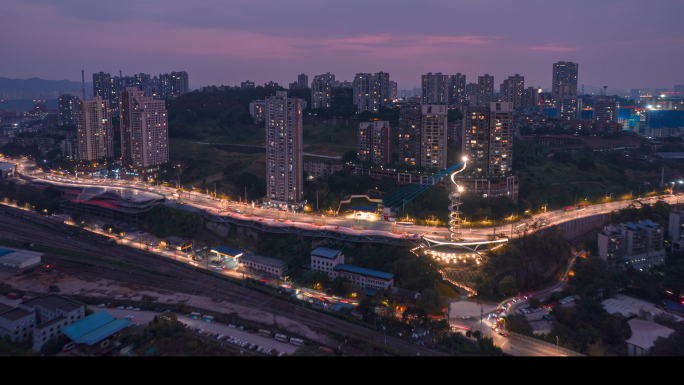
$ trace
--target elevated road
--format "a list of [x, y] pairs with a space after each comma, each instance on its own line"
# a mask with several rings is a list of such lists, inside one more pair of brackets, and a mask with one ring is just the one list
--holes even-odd
[[[285, 211], [260, 207], [237, 202], [218, 199], [204, 193], [183, 191], [180, 196], [178, 189], [122, 180], [87, 180], [41, 172], [33, 162], [25, 159], [15, 160], [0, 160], [18, 163], [20, 175], [29, 183], [33, 178], [60, 185], [72, 185], [136, 190], [159, 194], [165, 197], [170, 205], [174, 204], [181, 209], [203, 213], [210, 219], [218, 222], [222, 221], [251, 227], [277, 233], [298, 233], [303, 235], [340, 237], [332, 233], [360, 236], [359, 241], [395, 244], [405, 244], [406, 240], [417, 241], [423, 236], [439, 240], [445, 240], [449, 233], [447, 227], [401, 224], [379, 220], [357, 218], [353, 215], [318, 215]], [[555, 210], [535, 215], [517, 223], [488, 227], [469, 228], [466, 223], [462, 228], [464, 242], [481, 242], [489, 240], [493, 234], [503, 234], [511, 238], [525, 229], [528, 233], [536, 230], [527, 224], [536, 222], [543, 223], [545, 227], [561, 224], [573, 220], [611, 212], [628, 207], [634, 200], [625, 200], [598, 204], [588, 205], [583, 209], [569, 211]], [[673, 204], [678, 202], [678, 197], [674, 195], [667, 195], [662, 198], [665, 202]], [[641, 203], [655, 203], [657, 197], [635, 199]]]

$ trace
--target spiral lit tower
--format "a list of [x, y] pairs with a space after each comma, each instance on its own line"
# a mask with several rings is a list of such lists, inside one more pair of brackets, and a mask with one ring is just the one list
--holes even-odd
[[451, 174], [451, 179], [453, 186], [452, 192], [448, 195], [451, 202], [449, 209], [450, 213], [449, 228], [449, 239], [453, 242], [462, 241], [463, 239], [461, 235], [461, 220], [460, 215], [463, 214], [460, 210], [461, 200], [461, 195], [464, 190], [463, 186], [459, 185], [454, 178], [455, 175], [465, 170], [467, 163], [467, 158], [463, 157], [463, 168]]

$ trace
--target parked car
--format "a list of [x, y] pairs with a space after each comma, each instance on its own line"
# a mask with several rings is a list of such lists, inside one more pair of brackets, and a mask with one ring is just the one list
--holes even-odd
[[106, 306], [106, 305], [102, 303], [103, 304], [99, 304], [98, 307], [103, 308]]
[[132, 319], [135, 318], [131, 315], [127, 315], [126, 318], [128, 319]]

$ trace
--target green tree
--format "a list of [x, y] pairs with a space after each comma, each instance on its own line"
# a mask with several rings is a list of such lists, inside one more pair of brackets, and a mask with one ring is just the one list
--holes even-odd
[[517, 293], [518, 290], [515, 278], [511, 275], [506, 275], [499, 283], [498, 288], [499, 292], [503, 295], [511, 295]]
[[668, 338], [658, 337], [654, 342], [651, 351], [651, 356], [684, 356], [684, 335], [677, 333], [672, 333]]
[[512, 314], [507, 317], [506, 322], [506, 327], [508, 331], [520, 334], [527, 335], [533, 335], [533, 330], [529, 323], [528, 319], [524, 315]]
[[540, 305], [540, 300], [537, 298], [531, 298], [529, 301], [530, 307], [533, 308], [538, 308]]

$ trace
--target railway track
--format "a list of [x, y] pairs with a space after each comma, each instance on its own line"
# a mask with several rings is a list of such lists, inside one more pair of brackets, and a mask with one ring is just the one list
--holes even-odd
[[[201, 271], [196, 271], [186, 264], [140, 250], [120, 245], [104, 245], [76, 236], [72, 236], [14, 217], [3, 215], [0, 221], [0, 236], [20, 242], [27, 242], [66, 251], [77, 252], [94, 259], [54, 254], [48, 254], [43, 257], [48, 262], [54, 262], [59, 269], [63, 269], [67, 272], [92, 278], [96, 277], [125, 282], [141, 286], [160, 289], [213, 298], [219, 297], [228, 302], [270, 313], [274, 310], [281, 316], [286, 317], [315, 329], [327, 329], [366, 341], [379, 340], [379, 335], [371, 330], [279, 299], [269, 295], [253, 291], [237, 284]], [[446, 355], [440, 352], [393, 337], [387, 336], [387, 347], [414, 355]]]

